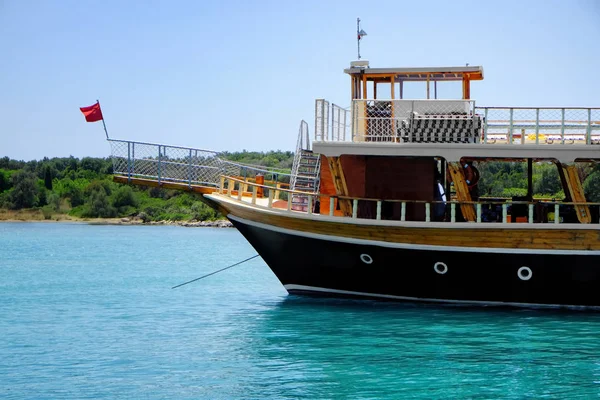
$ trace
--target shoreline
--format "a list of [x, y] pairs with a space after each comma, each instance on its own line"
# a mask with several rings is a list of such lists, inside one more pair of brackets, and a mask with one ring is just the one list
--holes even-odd
[[234, 228], [233, 224], [229, 220], [207, 221], [153, 221], [145, 223], [141, 221], [133, 221], [126, 218], [116, 219], [70, 219], [48, 220], [43, 220], [33, 219], [29, 220], [19, 219], [0, 219], [0, 224], [5, 223], [65, 223], [76, 224], [99, 225], [147, 226], [162, 226], [166, 225], [186, 227], [202, 227], [225, 228]]
[[204, 227], [227, 228], [234, 226], [229, 220], [203, 221], [190, 220], [188, 221], [172, 221], [168, 220], [144, 222], [139, 218], [135, 217], [109, 218], [79, 218], [70, 216], [66, 214], [56, 214], [49, 218], [45, 218], [37, 212], [33, 211], [25, 212], [21, 211], [15, 212], [4, 212], [0, 209], [0, 223], [76, 223], [94, 225], [128, 225], [151, 226], [169, 225], [187, 227]]

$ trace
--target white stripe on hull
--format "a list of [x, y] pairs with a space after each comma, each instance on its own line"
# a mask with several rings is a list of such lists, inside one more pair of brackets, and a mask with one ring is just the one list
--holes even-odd
[[588, 251], [582, 250], [566, 250], [544, 249], [517, 249], [501, 248], [479, 247], [462, 247], [398, 243], [379, 241], [320, 234], [283, 228], [249, 220], [229, 214], [228, 213], [227, 218], [234, 221], [248, 225], [268, 230], [286, 234], [322, 240], [362, 245], [370, 245], [393, 248], [416, 250], [445, 251], [458, 252], [491, 253], [532, 254], [578, 255], [595, 256], [600, 256], [600, 250], [592, 250]]
[[372, 293], [351, 291], [291, 284], [287, 284], [283, 286], [287, 291], [292, 293], [296, 291], [320, 293], [329, 293], [333, 295], [341, 295], [361, 297], [376, 299], [381, 299], [416, 302], [427, 303], [438, 303], [460, 305], [466, 306], [470, 305], [479, 306], [510, 307], [537, 308], [546, 308], [555, 309], [562, 308], [586, 310], [600, 310], [600, 306], [584, 306], [570, 305], [550, 304], [528, 303], [488, 301], [460, 300], [408, 297], [410, 296], [400, 296]]

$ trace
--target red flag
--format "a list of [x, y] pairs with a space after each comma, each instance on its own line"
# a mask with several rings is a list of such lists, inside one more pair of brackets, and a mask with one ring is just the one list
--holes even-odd
[[94, 122], [98, 121], [103, 120], [103, 116], [100, 107], [99, 103], [98, 102], [94, 104], [94, 105], [86, 107], [80, 107], [81, 112], [83, 113], [87, 122]]

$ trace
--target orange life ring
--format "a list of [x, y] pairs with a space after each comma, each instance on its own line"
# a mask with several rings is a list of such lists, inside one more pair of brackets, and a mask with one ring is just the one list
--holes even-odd
[[478, 183], [480, 176], [478, 169], [473, 166], [469, 163], [465, 163], [463, 167], [463, 171], [465, 178], [465, 180], [469, 188], [470, 189], [474, 188]]

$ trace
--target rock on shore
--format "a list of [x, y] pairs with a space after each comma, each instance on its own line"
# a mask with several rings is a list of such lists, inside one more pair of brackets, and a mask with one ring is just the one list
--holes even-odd
[[215, 221], [209, 221], [187, 222], [182, 222], [178, 224], [185, 227], [209, 227], [224, 228], [233, 227], [233, 224], [228, 220], [219, 220]]
[[226, 228], [233, 227], [233, 224], [228, 220], [204, 221], [171, 221], [167, 220], [161, 221], [152, 221], [144, 223], [140, 218], [121, 218], [119, 219], [115, 219], [91, 221], [84, 221], [93, 224], [122, 225], [173, 225], [187, 227], [207, 227]]

